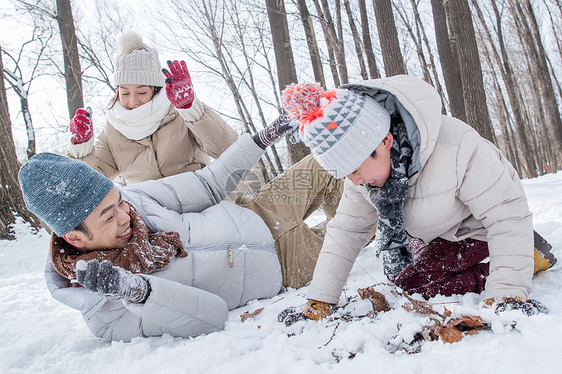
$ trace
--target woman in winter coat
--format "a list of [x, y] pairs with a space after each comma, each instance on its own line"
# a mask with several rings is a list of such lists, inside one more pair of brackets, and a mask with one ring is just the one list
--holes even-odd
[[[296, 85], [285, 91], [284, 106], [301, 124], [302, 137], [320, 164], [338, 178], [346, 177], [343, 195], [334, 218], [330, 221], [308, 292], [309, 302], [288, 320], [293, 321], [299, 317], [318, 320], [329, 315], [330, 305], [337, 304], [346, 281], [357, 256], [376, 227], [375, 247], [382, 260], [384, 272], [396, 285], [411, 293], [419, 293], [425, 297], [482, 292], [487, 305], [495, 305], [496, 309], [517, 308], [529, 314], [546, 311], [539, 302], [528, 300], [533, 272], [546, 269], [556, 262], [546, 245], [542, 254], [537, 251], [542, 238], [533, 232], [532, 217], [520, 179], [511, 164], [494, 145], [480, 136], [474, 129], [458, 119], [442, 115], [440, 97], [433, 87], [420, 79], [408, 76], [395, 76], [387, 78], [346, 85], [336, 90], [326, 92]], [[291, 311], [279, 317], [284, 319]]]
[[78, 109], [70, 124], [71, 140], [67, 156], [83, 160], [93, 168], [112, 180], [120, 174], [128, 185], [147, 180], [153, 180], [187, 171], [196, 171], [209, 164], [211, 157], [216, 158], [237, 139], [237, 134], [223, 119], [195, 96], [190, 76], [184, 61], [168, 61], [170, 71], [161, 68], [157, 51], [144, 44], [140, 36], [132, 31], [122, 35], [118, 41], [118, 54], [115, 61], [114, 84], [117, 88], [115, 95], [110, 104], [107, 123], [95, 140], [90, 110]]

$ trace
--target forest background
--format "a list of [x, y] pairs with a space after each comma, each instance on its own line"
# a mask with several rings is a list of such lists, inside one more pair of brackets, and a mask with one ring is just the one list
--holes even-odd
[[[420, 77], [434, 86], [442, 97], [442, 112], [464, 120], [501, 149], [524, 179], [560, 170], [562, 162], [562, 122], [560, 114], [562, 63], [562, 0], [194, 0], [140, 1], [0, 0], [0, 68], [4, 77], [0, 82], [0, 184], [0, 198], [7, 203], [0, 207], [0, 239], [13, 237], [10, 227], [16, 214], [34, 225], [39, 223], [24, 207], [17, 182], [18, 167], [36, 152], [48, 151], [65, 154], [68, 142], [68, 124], [77, 108], [89, 106], [94, 110], [94, 129], [98, 134], [105, 122], [106, 107], [115, 90], [111, 81], [117, 37], [124, 31], [133, 29], [143, 36], [145, 43], [157, 49], [161, 60], [187, 60], [197, 95], [226, 119], [239, 133], [259, 130], [281, 112], [280, 91], [288, 84], [299, 81], [317, 81], [329, 89], [349, 82], [405, 74]], [[302, 144], [284, 143], [270, 149], [260, 162], [261, 172], [266, 182], [309, 152]]]

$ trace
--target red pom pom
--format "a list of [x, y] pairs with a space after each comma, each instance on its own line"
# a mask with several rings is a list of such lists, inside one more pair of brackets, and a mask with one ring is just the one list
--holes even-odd
[[297, 83], [289, 85], [282, 91], [282, 106], [290, 117], [300, 122], [304, 118], [314, 111], [320, 108], [320, 98], [326, 93], [320, 84], [321, 83], [308, 83], [304, 82], [302, 83]]

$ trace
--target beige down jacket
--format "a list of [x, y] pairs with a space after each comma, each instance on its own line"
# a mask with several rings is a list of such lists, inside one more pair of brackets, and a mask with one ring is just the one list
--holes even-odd
[[226, 150], [238, 137], [236, 133], [222, 118], [206, 105], [196, 99], [191, 109], [175, 109], [171, 104], [169, 110], [162, 120], [158, 129], [151, 135], [140, 140], [131, 140], [120, 133], [111, 123], [107, 122], [105, 126], [97, 138], [94, 146], [86, 144], [70, 145], [68, 155], [69, 157], [81, 159], [94, 169], [111, 179], [121, 175], [128, 185], [148, 180], [154, 180], [188, 171], [196, 171], [210, 164], [210, 157], [216, 158]]
[[[452, 117], [441, 115], [441, 104], [439, 94], [424, 81], [408, 76], [397, 76], [346, 86], [351, 89], [357, 89], [373, 97], [390, 111], [397, 109], [406, 123], [410, 139], [414, 138], [419, 147], [414, 150], [413, 160], [421, 171], [410, 177], [404, 212], [404, 224], [409, 235], [427, 242], [439, 237], [451, 241], [459, 241], [467, 238], [488, 241], [490, 255], [490, 272], [486, 282], [484, 298], [515, 296], [526, 298], [530, 290], [533, 271], [533, 241], [532, 218], [525, 194], [516, 171], [498, 149], [465, 123]], [[346, 179], [342, 200], [335, 216], [328, 224], [327, 232], [308, 293], [308, 298], [336, 304], [357, 256], [376, 226], [377, 215], [364, 186], [355, 186]]]

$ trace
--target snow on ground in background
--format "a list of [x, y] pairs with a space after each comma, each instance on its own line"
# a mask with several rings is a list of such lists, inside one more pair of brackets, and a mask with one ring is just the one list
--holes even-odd
[[[550, 308], [550, 314], [529, 317], [513, 312], [499, 317], [489, 311], [478, 309], [479, 297], [473, 294], [451, 297], [435, 297], [432, 302], [458, 302], [446, 306], [457, 314], [479, 314], [492, 325], [493, 330], [464, 338], [461, 342], [446, 344], [439, 341], [425, 343], [419, 354], [389, 353], [387, 343], [393, 339], [408, 340], [426, 322], [426, 317], [410, 314], [399, 308], [380, 315], [375, 319], [365, 318], [353, 321], [301, 322], [289, 327], [277, 322], [277, 314], [287, 307], [300, 305], [305, 302], [306, 288], [291, 290], [270, 299], [252, 301], [247, 305], [231, 312], [225, 331], [190, 339], [168, 337], [138, 338], [129, 343], [102, 341], [92, 336], [78, 312], [59, 303], [50, 297], [42, 277], [50, 237], [44, 230], [34, 235], [25, 224], [17, 223], [17, 241], [0, 241], [0, 373], [145, 373], [316, 373], [369, 373], [374, 372], [395, 373], [558, 373], [560, 369], [560, 346], [562, 336], [562, 260], [554, 268], [535, 277], [531, 297], [541, 301]], [[562, 258], [562, 173], [524, 181], [536, 229], [553, 245], [556, 258]], [[345, 289], [345, 296], [356, 295], [356, 289], [385, 281], [379, 261], [368, 246], [359, 256]], [[247, 311], [252, 312], [261, 307], [265, 310], [253, 319], [241, 323], [240, 315]], [[352, 303], [358, 315], [371, 309], [367, 300]], [[505, 326], [513, 320], [517, 321], [516, 330]]]

